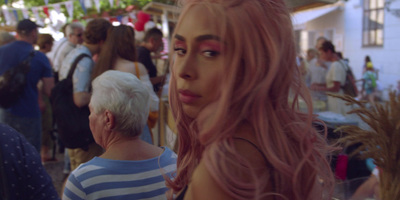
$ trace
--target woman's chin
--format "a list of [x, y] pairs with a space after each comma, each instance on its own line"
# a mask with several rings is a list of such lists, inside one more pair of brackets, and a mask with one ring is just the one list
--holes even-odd
[[188, 117], [193, 119], [197, 117], [199, 112], [199, 109], [195, 107], [187, 105], [183, 105], [183, 107], [182, 105], [183, 111]]

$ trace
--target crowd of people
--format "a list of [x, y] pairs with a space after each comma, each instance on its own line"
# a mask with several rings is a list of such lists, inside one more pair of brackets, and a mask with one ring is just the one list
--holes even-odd
[[[332, 97], [326, 94], [332, 93], [337, 94], [344, 94], [343, 89], [346, 79], [346, 71], [350, 68], [348, 59], [343, 57], [341, 52], [337, 52], [334, 45], [324, 37], [319, 37], [316, 41], [316, 46], [307, 50], [306, 60], [301, 61], [299, 65], [302, 72], [304, 81], [311, 91], [313, 102], [323, 102], [326, 106], [321, 110], [326, 110], [345, 115], [351, 109], [344, 102], [337, 98]], [[367, 100], [371, 107], [374, 106], [379, 92], [377, 87], [378, 73], [379, 71], [375, 69], [368, 54], [365, 58], [365, 63], [363, 67], [362, 78], [356, 81], [362, 84], [356, 84], [358, 91], [356, 99], [363, 100]]]
[[[337, 53], [333, 44], [324, 38], [318, 39], [316, 49], [310, 49], [307, 53], [308, 70], [301, 70], [296, 63], [296, 51], [290, 14], [283, 0], [270, 1], [266, 0], [181, 0], [177, 3], [182, 9], [171, 38], [170, 61], [169, 104], [176, 123], [178, 138], [178, 149], [175, 153], [167, 147], [159, 147], [153, 144], [151, 129], [159, 109], [159, 95], [166, 78], [165, 74], [160, 73], [152, 60], [152, 53], [158, 53], [163, 47], [163, 34], [157, 27], [148, 29], [142, 42], [136, 44], [134, 28], [126, 25], [112, 26], [110, 22], [101, 18], [92, 19], [84, 26], [78, 21], [65, 26], [65, 37], [55, 42], [51, 35], [38, 33], [38, 25], [27, 19], [20, 21], [16, 27], [17, 38], [1, 33], [0, 62], [0, 76], [6, 71], [22, 62], [33, 52], [25, 89], [17, 102], [9, 108], [0, 108], [0, 122], [2, 165], [1, 171], [10, 175], [6, 177], [14, 189], [4, 189], [17, 199], [22, 195], [30, 196], [22, 199], [59, 199], [41, 163], [52, 159], [49, 150], [53, 144], [51, 136], [57, 126], [52, 117], [52, 90], [55, 85], [71, 77], [72, 81], [72, 100], [76, 108], [88, 108], [90, 112], [88, 125], [93, 136], [93, 141], [83, 147], [66, 149], [64, 173], [69, 174], [61, 199], [291, 199], [295, 200], [314, 199], [331, 199], [335, 182], [328, 158], [333, 149], [327, 142], [326, 137], [314, 128], [313, 123], [317, 120], [312, 110], [302, 111], [296, 105], [300, 97], [310, 107], [313, 100], [326, 101], [329, 110], [342, 114], [349, 110], [342, 100], [327, 96], [326, 92], [343, 94], [342, 86], [345, 82], [348, 65]], [[373, 76], [373, 66], [368, 56], [363, 78], [365, 87], [362, 91], [370, 100], [374, 90], [367, 79]], [[38, 45], [39, 51], [34, 51], [34, 45]]]
[[[8, 171], [12, 169], [17, 176], [9, 180], [10, 183], [20, 176], [28, 175], [28, 181], [18, 183], [28, 183], [36, 181], [28, 187], [38, 187], [38, 175], [43, 181], [42, 187], [49, 183], [44, 180], [51, 180], [44, 170], [42, 163], [56, 159], [49, 153], [54, 141], [54, 132], [60, 131], [53, 119], [51, 96], [55, 84], [66, 79], [71, 68], [75, 63], [76, 67], [72, 74], [72, 96], [75, 106], [79, 108], [89, 107], [89, 102], [97, 101], [92, 96], [102, 99], [109, 94], [103, 93], [96, 95], [91, 83], [99, 76], [107, 71], [114, 69], [125, 73], [113, 75], [110, 87], [116, 87], [115, 95], [94, 109], [107, 109], [108, 114], [113, 113], [113, 126], [107, 134], [118, 135], [110, 139], [109, 135], [102, 137], [95, 137], [96, 130], [101, 130], [100, 125], [90, 126], [95, 140], [83, 148], [67, 148], [64, 156], [65, 160], [64, 173], [71, 174], [65, 188], [65, 198], [77, 199], [77, 195], [85, 191], [87, 196], [95, 199], [99, 197], [84, 189], [79, 192], [75, 189], [76, 180], [80, 180], [78, 166], [91, 160], [103, 159], [100, 164], [96, 161], [95, 166], [104, 164], [108, 166], [107, 162], [120, 159], [120, 163], [116, 162], [114, 176], [121, 176], [121, 163], [125, 163], [127, 171], [125, 175], [134, 177], [129, 184], [122, 184], [117, 187], [131, 188], [136, 185], [138, 189], [132, 192], [136, 197], [149, 198], [162, 195], [166, 190], [163, 175], [174, 172], [176, 168], [176, 154], [166, 147], [160, 148], [154, 145], [148, 122], [149, 113], [158, 113], [159, 99], [153, 87], [163, 82], [165, 76], [155, 77], [149, 77], [149, 68], [157, 75], [157, 70], [151, 60], [150, 54], [161, 49], [163, 36], [161, 31], [156, 28], [150, 29], [143, 44], [135, 45], [135, 34], [133, 28], [125, 25], [113, 27], [109, 21], [100, 18], [91, 20], [85, 27], [79, 22], [74, 22], [65, 26], [65, 37], [55, 43], [51, 35], [38, 33], [39, 26], [32, 21], [27, 19], [19, 22], [16, 28], [17, 37], [2, 31], [0, 54], [1, 66], [1, 74], [23, 61], [30, 53], [34, 52], [33, 58], [29, 63], [29, 72], [25, 75], [27, 79], [27, 85], [17, 102], [8, 108], [1, 108], [1, 122], [7, 132], [20, 132], [19, 137], [26, 139], [37, 150], [19, 156], [28, 156], [32, 159], [38, 159], [36, 153], [40, 154], [41, 159], [34, 161], [35, 165], [25, 172], [14, 167], [7, 167]], [[54, 195], [54, 187], [50, 187], [48, 191], [44, 191], [42, 199], [47, 199], [51, 197], [57, 199], [58, 195]], [[123, 79], [126, 72], [135, 75], [140, 79], [139, 83], [131, 77]], [[137, 62], [138, 58], [150, 59], [146, 64]], [[152, 187], [153, 193], [148, 189], [142, 192], [141, 187]], [[136, 49], [142, 49], [142, 54], [136, 55]], [[115, 80], [124, 80], [121, 84], [115, 85]], [[16, 193], [12, 190], [13, 195], [21, 195], [22, 189]], [[98, 87], [98, 91], [104, 91], [103, 85]], [[16, 185], [18, 190], [27, 186]], [[115, 102], [114, 106], [108, 107], [110, 102]], [[145, 182], [137, 185], [137, 179]], [[26, 193], [30, 199], [36, 196]], [[106, 156], [112, 151], [112, 157], [101, 157]], [[29, 175], [33, 171], [38, 172], [33, 176]], [[132, 105], [126, 105], [130, 98]], [[163, 166], [166, 170], [156, 170]], [[110, 182], [110, 186], [115, 187], [115, 183]], [[8, 156], [4, 163], [10, 162]], [[116, 103], [114, 98], [121, 99]], [[144, 180], [144, 176], [148, 176], [148, 180]], [[130, 112], [124, 114], [125, 109]], [[131, 148], [133, 145], [138, 151]], [[158, 79], [152, 82], [152, 78]], [[125, 150], [119, 148], [125, 146]], [[42, 172], [38, 173], [39, 167]], [[38, 50], [34, 49], [36, 44]], [[107, 144], [101, 143], [107, 141]]]

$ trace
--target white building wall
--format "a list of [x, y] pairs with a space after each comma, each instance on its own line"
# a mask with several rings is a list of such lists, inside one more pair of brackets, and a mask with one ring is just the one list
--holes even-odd
[[[344, 28], [343, 17], [343, 13], [342, 8], [338, 10], [334, 11], [318, 18], [307, 23], [306, 24], [306, 30], [310, 32], [314, 32], [317, 38], [320, 36], [324, 36], [331, 40], [332, 42], [335, 46], [338, 52], [339, 51], [343, 51], [343, 37], [344, 31], [343, 26]], [[328, 33], [333, 30], [332, 38], [329, 38], [331, 34]]]
[[395, 89], [398, 80], [400, 80], [400, 19], [389, 12], [385, 11], [384, 30], [384, 43], [383, 47], [362, 47], [362, 25], [363, 9], [360, 0], [349, 0], [345, 3], [344, 16], [344, 28], [345, 32], [344, 37], [344, 56], [350, 59], [350, 64], [356, 77], [361, 78], [365, 55], [369, 55], [373, 64], [379, 71], [379, 79], [378, 83], [383, 90], [383, 99], [387, 99], [387, 93], [389, 88]]

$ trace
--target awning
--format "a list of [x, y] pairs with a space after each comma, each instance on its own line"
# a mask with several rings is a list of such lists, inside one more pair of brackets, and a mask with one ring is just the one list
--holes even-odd
[[289, 8], [293, 10], [294, 11], [299, 11], [313, 8], [322, 6], [324, 5], [336, 3], [339, 0], [285, 0]]
[[292, 14], [292, 22], [295, 29], [299, 29], [295, 27], [298, 27], [302, 26], [306, 23], [310, 21], [314, 20], [318, 18], [334, 11], [338, 10], [341, 6], [340, 4], [333, 4], [335, 5], [330, 5], [312, 9], [310, 9], [303, 11], [296, 12]]

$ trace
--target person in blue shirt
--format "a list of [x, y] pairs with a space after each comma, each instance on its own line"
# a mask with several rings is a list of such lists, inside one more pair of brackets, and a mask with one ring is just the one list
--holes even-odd
[[[370, 104], [370, 106], [374, 106], [375, 104], [375, 98], [376, 82], [377, 78], [372, 62], [368, 62], [366, 65], [366, 70], [363, 74], [362, 81], [363, 79], [362, 95], [366, 97], [367, 97], [368, 100]], [[365, 95], [364, 93], [365, 90]]]
[[176, 162], [177, 156], [173, 151], [166, 147], [158, 147], [141, 140], [140, 136], [147, 121], [149, 110], [149, 94], [147, 89], [137, 77], [131, 73], [124, 72], [113, 70], [109, 70], [96, 77], [92, 84], [93, 90], [89, 106], [90, 112], [89, 120], [90, 128], [96, 143], [106, 150], [101, 156], [95, 157], [91, 160], [82, 164], [71, 173], [66, 184], [62, 199], [84, 200], [109, 199], [167, 199], [165, 194], [168, 189], [165, 183], [165, 177], [171, 178], [175, 175], [176, 169]]
[[39, 200], [48, 200], [59, 199], [59, 197], [52, 182], [52, 180], [41, 163], [40, 155], [30, 143], [25, 138], [25, 137], [6, 124], [0, 123], [0, 179], [1, 177], [0, 186], [0, 199], [8, 199], [15, 200], [19, 199], [24, 200], [30, 199]]
[[[50, 63], [45, 54], [41, 52], [36, 51], [30, 63], [30, 69], [26, 76], [27, 78], [27, 84], [21, 96], [15, 104], [8, 109], [0, 108], [0, 122], [2, 122], [9, 125], [24, 135], [29, 142], [40, 152], [41, 142], [41, 115], [38, 102], [38, 95], [37, 84], [39, 80], [43, 80], [43, 87], [46, 95], [50, 96], [51, 90], [54, 86], [54, 80]], [[38, 35], [38, 25], [28, 19], [24, 19], [17, 24], [17, 40], [6, 45], [0, 47], [0, 76], [12, 67], [16, 66], [28, 57], [31, 52], [35, 50], [32, 45], [36, 43]]]

